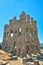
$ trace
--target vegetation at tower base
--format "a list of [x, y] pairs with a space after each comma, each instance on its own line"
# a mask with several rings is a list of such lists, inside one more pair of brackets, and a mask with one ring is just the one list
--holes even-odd
[[32, 53], [35, 54], [40, 53], [40, 46], [39, 42], [40, 44], [38, 37], [37, 28], [37, 24], [36, 20], [35, 20], [31, 17], [29, 16], [31, 15], [28, 15], [24, 12], [23, 11], [20, 15], [20, 19], [18, 21], [16, 17], [12, 17], [14, 18], [9, 20], [9, 24], [6, 24], [4, 27], [4, 33], [2, 45], [2, 49], [8, 52], [13, 53], [13, 55], [16, 55], [21, 57], [27, 54], [31, 55]]

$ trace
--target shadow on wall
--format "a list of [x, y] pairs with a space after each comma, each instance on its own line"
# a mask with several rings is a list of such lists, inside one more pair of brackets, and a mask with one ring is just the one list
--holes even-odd
[[0, 49], [2, 49], [2, 44], [0, 42]]

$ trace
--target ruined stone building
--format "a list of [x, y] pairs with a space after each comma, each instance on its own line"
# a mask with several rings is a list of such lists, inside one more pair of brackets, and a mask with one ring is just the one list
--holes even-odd
[[22, 12], [18, 21], [16, 18], [17, 17], [12, 17], [14, 18], [9, 20], [9, 26], [7, 23], [4, 27], [4, 33], [2, 46], [3, 50], [8, 51], [6, 52], [11, 52], [18, 55], [19, 56], [22, 54], [27, 53], [25, 54], [30, 54], [34, 53], [35, 54], [40, 53], [40, 46], [38, 37], [37, 28], [37, 24], [36, 20], [35, 20], [24, 12]]

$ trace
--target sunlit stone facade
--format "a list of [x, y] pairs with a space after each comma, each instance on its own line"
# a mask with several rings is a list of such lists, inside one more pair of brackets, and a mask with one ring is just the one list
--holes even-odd
[[20, 19], [18, 20], [17, 21], [16, 17], [12, 17], [14, 18], [9, 20], [9, 24], [6, 24], [4, 27], [4, 34], [3, 38], [2, 49], [8, 52], [12, 52], [14, 54], [18, 54], [16, 55], [20, 56], [25, 53], [28, 54], [33, 54], [31, 53], [35, 54], [40, 53], [40, 46], [38, 37], [37, 28], [37, 22], [31, 17], [24, 12], [23, 11], [20, 15]]

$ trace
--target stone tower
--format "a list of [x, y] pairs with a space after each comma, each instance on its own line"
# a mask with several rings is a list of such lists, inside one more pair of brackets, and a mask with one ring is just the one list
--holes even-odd
[[14, 18], [9, 20], [9, 26], [7, 23], [4, 27], [4, 34], [3, 38], [2, 49], [6, 51], [11, 53], [16, 54], [19, 56], [22, 54], [26, 53], [27, 54], [33, 54], [31, 53], [35, 54], [40, 53], [40, 46], [37, 32], [37, 24], [35, 20], [24, 12], [22, 12], [20, 16], [20, 19], [18, 20], [17, 21], [16, 17], [12, 17]]

